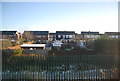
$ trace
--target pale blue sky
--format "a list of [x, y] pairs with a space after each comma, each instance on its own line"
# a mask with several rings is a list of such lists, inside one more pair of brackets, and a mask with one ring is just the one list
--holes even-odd
[[59, 30], [63, 31], [66, 30], [73, 30], [79, 33], [82, 31], [98, 31], [102, 32], [109, 31], [118, 31], [118, 3], [116, 2], [3, 2], [2, 5], [2, 29], [8, 29], [21, 31], [26, 30], [37, 30], [44, 31], [49, 30], [47, 31], [54, 32]]

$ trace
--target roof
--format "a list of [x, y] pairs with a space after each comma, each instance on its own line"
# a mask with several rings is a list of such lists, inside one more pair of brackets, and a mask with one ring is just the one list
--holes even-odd
[[22, 45], [20, 46], [22, 47], [43, 47], [47, 44], [24, 44]]
[[17, 31], [0, 31], [0, 35], [15, 35]]
[[56, 34], [59, 35], [75, 35], [75, 31], [56, 31]]
[[49, 31], [24, 31], [24, 33], [27, 32], [29, 32], [34, 35], [48, 35]]
[[90, 34], [95, 35], [99, 35], [99, 32], [94, 32], [86, 31], [82, 31], [81, 34], [88, 35]]
[[55, 46], [61, 46], [63, 43], [59, 41], [57, 42], [52, 43], [54, 47]]
[[49, 33], [49, 35], [56, 35], [56, 33]]
[[120, 35], [120, 32], [105, 32], [105, 34], [110, 35]]

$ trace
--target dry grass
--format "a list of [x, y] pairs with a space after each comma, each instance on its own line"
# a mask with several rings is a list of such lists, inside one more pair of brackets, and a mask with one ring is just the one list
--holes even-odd
[[[17, 46], [8, 47], [8, 49], [20, 49], [20, 45], [15, 45]], [[23, 43], [26, 44], [32, 44], [34, 42], [26, 42], [28, 43]]]

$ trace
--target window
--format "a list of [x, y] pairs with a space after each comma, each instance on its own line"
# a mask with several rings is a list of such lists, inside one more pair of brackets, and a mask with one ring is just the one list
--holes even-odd
[[37, 35], [36, 37], [41, 37], [41, 35]]
[[61, 38], [61, 35], [58, 35], [58, 38]]
[[69, 38], [72, 38], [74, 36], [70, 35], [69, 34]]
[[65, 38], [65, 35], [63, 35], [63, 38]]
[[41, 37], [45, 38], [47, 36], [44, 35]]

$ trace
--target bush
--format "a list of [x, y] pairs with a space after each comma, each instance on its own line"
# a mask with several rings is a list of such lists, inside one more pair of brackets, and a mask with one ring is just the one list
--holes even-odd
[[25, 43], [26, 39], [19, 39], [18, 42], [18, 44], [21, 44], [19, 45], [23, 44], [24, 41]]
[[22, 49], [15, 49], [14, 52], [14, 54], [22, 54]]
[[7, 48], [12, 46], [12, 42], [8, 40], [3, 40], [2, 43], [2, 48], [8, 49]]
[[33, 41], [32, 45], [33, 44], [37, 44], [37, 41]]
[[118, 52], [118, 39], [115, 39], [107, 37], [103, 37], [96, 39], [94, 42], [94, 47], [95, 51], [99, 53], [110, 54], [117, 54]]

